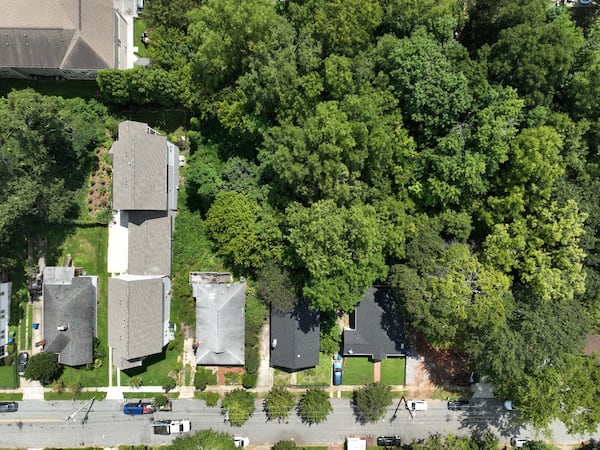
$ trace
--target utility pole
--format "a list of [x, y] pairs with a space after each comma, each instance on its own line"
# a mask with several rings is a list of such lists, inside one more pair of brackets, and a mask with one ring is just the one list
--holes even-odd
[[93, 398], [91, 399], [86, 402], [79, 408], [65, 418], [65, 422], [68, 422], [71, 418], [74, 422], [77, 415], [77, 414], [89, 405], [89, 407], [82, 421], [83, 425], [87, 419], [88, 415], [95, 400], [95, 397], [91, 397]]

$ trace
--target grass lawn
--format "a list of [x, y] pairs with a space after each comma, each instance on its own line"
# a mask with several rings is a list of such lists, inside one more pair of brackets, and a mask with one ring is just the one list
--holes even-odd
[[64, 98], [71, 98], [80, 97], [86, 99], [96, 98], [99, 91], [95, 80], [72, 80], [50, 81], [20, 80], [14, 79], [4, 79], [0, 85], [0, 96], [4, 96], [13, 90], [20, 90], [30, 88], [44, 95], [56, 96], [60, 96]]
[[12, 365], [6, 366], [0, 366], [0, 386], [4, 388], [14, 388], [18, 386], [17, 380], [16, 369], [16, 357], [14, 357]]
[[180, 396], [178, 392], [164, 393], [165, 392], [160, 393], [156, 392], [123, 392], [124, 399], [132, 399], [146, 401], [153, 401], [155, 397], [162, 394], [171, 399], [176, 399]]
[[345, 357], [343, 365], [342, 384], [344, 385], [361, 386], [373, 382], [374, 378], [374, 364], [366, 357]]
[[275, 369], [274, 371], [273, 384], [275, 386], [287, 386], [291, 385], [291, 374], [287, 372], [280, 369]]
[[401, 357], [396, 357], [394, 358], [388, 358], [382, 361], [381, 362], [381, 383], [389, 385], [405, 385], [405, 370], [406, 362], [405, 358]]
[[3, 401], [19, 401], [23, 399], [23, 394], [21, 393], [2, 393], [4, 394], [0, 394], [0, 400]]
[[93, 398], [98, 401], [106, 399], [106, 392], [91, 392], [87, 391], [83, 392], [79, 392], [74, 395], [72, 392], [44, 392], [44, 400], [48, 401], [57, 400], [89, 400]]
[[135, 368], [120, 372], [121, 380], [121, 385], [128, 386], [130, 377], [141, 375], [142, 383], [139, 390], [143, 392], [143, 386], [164, 386], [172, 375], [176, 375], [181, 364], [177, 359], [183, 350], [183, 339], [178, 329], [175, 342], [175, 346], [170, 351], [168, 345], [162, 353], [150, 356], [145, 359], [142, 367]]
[[148, 57], [148, 51], [144, 44], [141, 42], [141, 38], [142, 34], [147, 28], [145, 21], [139, 18], [134, 18], [134, 46], [138, 46], [138, 51], [135, 53], [140, 57]]
[[92, 370], [88, 370], [84, 368], [73, 368], [65, 366], [60, 379], [67, 387], [79, 383], [83, 386], [108, 386], [108, 368], [107, 309], [107, 252], [108, 230], [107, 226], [81, 226], [58, 231], [54, 236], [58, 237], [66, 235], [61, 243], [55, 243], [56, 247], [54, 260], [48, 259], [47, 264], [55, 264], [62, 265], [63, 260], [70, 254], [73, 259], [74, 266], [80, 267], [90, 275], [95, 275], [99, 276], [98, 285], [97, 335], [104, 350], [105, 356], [102, 367]]
[[331, 372], [332, 364], [332, 357], [328, 354], [320, 353], [320, 361], [318, 366], [314, 368], [308, 369], [298, 372], [297, 377], [297, 384], [300, 386], [328, 386], [331, 384], [332, 376]]

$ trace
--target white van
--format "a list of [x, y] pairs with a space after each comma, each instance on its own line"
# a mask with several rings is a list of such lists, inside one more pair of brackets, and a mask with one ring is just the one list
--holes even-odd
[[406, 408], [413, 411], [419, 411], [426, 410], [428, 409], [427, 404], [425, 400], [406, 400]]

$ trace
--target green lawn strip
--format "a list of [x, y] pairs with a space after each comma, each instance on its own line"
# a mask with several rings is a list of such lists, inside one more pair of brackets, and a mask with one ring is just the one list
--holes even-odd
[[388, 358], [381, 361], [381, 380], [380, 378], [381, 383], [389, 385], [405, 385], [405, 373], [406, 359], [402, 357], [396, 357], [394, 358]]
[[23, 394], [21, 393], [1, 393], [0, 396], [0, 401], [19, 401], [23, 399]]
[[435, 389], [433, 393], [433, 399], [440, 400], [448, 400], [469, 399], [473, 394], [473, 392], [467, 389], [454, 391], [451, 391], [443, 389]]
[[71, 392], [64, 391], [64, 392], [53, 392], [45, 391], [44, 394], [44, 400], [48, 401], [59, 400], [89, 400], [93, 398], [96, 400], [104, 400], [106, 397], [106, 392], [98, 391], [85, 391], [74, 394]]
[[16, 368], [16, 356], [12, 358], [13, 360], [11, 365], [6, 365], [0, 366], [0, 386], [4, 388], [14, 388], [18, 385], [17, 381]]
[[178, 392], [163, 393], [165, 392], [123, 392], [124, 398], [129, 400], [132, 399], [141, 400], [144, 402], [152, 402], [156, 396], [160, 395], [164, 395], [168, 398], [172, 399], [176, 399], [180, 396]]
[[91, 370], [84, 368], [74, 368], [65, 366], [60, 379], [67, 387], [79, 383], [83, 386], [108, 386], [108, 372], [106, 367], [108, 363], [107, 286], [108, 281], [107, 264], [108, 226], [82, 226], [74, 228], [72, 232], [68, 234], [61, 247], [60, 261], [64, 260], [69, 254], [73, 259], [73, 266], [82, 268], [88, 275], [98, 275], [98, 300], [97, 323], [97, 335], [103, 348], [104, 354], [103, 363], [100, 368]]
[[141, 40], [142, 33], [148, 28], [144, 20], [138, 18], [134, 18], [134, 46], [138, 46], [138, 51], [135, 53], [140, 57], [148, 57], [148, 51], [146, 47]]
[[55, 96], [59, 96], [65, 98], [73, 98], [80, 97], [86, 99], [96, 98], [99, 93], [97, 84], [95, 80], [66, 80], [54, 81], [46, 80], [42, 81], [30, 80], [4, 79], [0, 85], [0, 96], [5, 96], [13, 90], [21, 90], [30, 88], [44, 95]]
[[343, 368], [342, 385], [361, 386], [373, 382], [374, 378], [374, 370], [373, 363], [366, 357], [344, 357]]
[[291, 374], [280, 369], [275, 369], [274, 372], [273, 381], [273, 385], [278, 386], [287, 386], [291, 385]]
[[349, 398], [347, 399], [353, 398], [354, 394], [354, 391], [341, 391], [340, 394], [340, 398]]
[[304, 370], [297, 373], [297, 384], [300, 386], [330, 386], [332, 377], [331, 373], [332, 361], [330, 354], [320, 353], [319, 359], [320, 361], [318, 366], [314, 368]]
[[[174, 373], [181, 369], [181, 364], [178, 360], [178, 356], [182, 353], [183, 347], [183, 340], [180, 334], [175, 341], [174, 347], [169, 350], [169, 346], [161, 353], [147, 357], [143, 362], [143, 366], [120, 372], [121, 380], [121, 385], [128, 386], [130, 378], [134, 376], [140, 376], [142, 381], [141, 390], [143, 390], [143, 386], [164, 386]], [[181, 333], [179, 329], [177, 333]]]
[[391, 394], [392, 398], [400, 398], [405, 397], [408, 395], [408, 391], [402, 390], [400, 391], [392, 391]]

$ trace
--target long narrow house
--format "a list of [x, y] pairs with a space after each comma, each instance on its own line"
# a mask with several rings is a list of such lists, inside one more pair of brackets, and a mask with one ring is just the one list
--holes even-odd
[[177, 201], [179, 158], [178, 148], [161, 135], [144, 123], [128, 121], [120, 123], [118, 139], [113, 145], [110, 152], [113, 166], [113, 200], [114, 220], [109, 226], [108, 272], [112, 275], [109, 279], [108, 300], [109, 344], [114, 364], [121, 370], [139, 366], [147, 356], [160, 353], [169, 340], [169, 318], [171, 291], [171, 245]]

